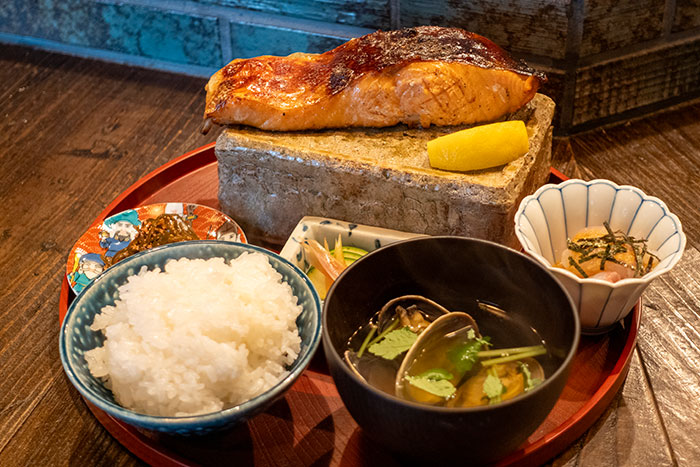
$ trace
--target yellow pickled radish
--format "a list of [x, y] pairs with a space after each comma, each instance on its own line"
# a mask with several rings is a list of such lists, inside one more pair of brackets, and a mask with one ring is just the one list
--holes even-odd
[[512, 161], [526, 154], [529, 149], [529, 141], [526, 127], [523, 121], [513, 120], [477, 126], [439, 137], [427, 143], [430, 165], [434, 168], [451, 171], [470, 171], [500, 166]]

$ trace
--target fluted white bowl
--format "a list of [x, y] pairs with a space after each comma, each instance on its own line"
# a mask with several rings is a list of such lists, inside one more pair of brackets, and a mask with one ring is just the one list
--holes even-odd
[[[647, 195], [637, 188], [630, 186], [620, 186], [608, 180], [587, 181], [572, 179], [559, 184], [547, 184], [523, 199], [515, 216], [515, 232], [524, 250], [547, 267], [564, 286], [578, 307], [583, 333], [596, 334], [606, 332], [631, 311], [645, 289], [653, 280], [672, 269], [682, 256], [686, 242], [680, 221], [660, 199]], [[651, 271], [640, 278], [623, 279], [615, 283], [597, 279], [579, 277], [567, 270], [553, 266], [567, 247], [567, 240], [586, 227], [602, 226], [606, 220], [614, 231], [620, 230], [633, 237], [647, 239], [647, 247], [658, 255], [660, 261]]]

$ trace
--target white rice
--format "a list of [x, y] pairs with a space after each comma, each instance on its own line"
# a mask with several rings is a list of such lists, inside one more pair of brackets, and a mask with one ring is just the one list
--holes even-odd
[[161, 416], [179, 416], [208, 413], [236, 405], [260, 394], [274, 385], [288, 373], [284, 366], [294, 362], [300, 349], [300, 339], [295, 321], [302, 310], [290, 288], [262, 253], [244, 253], [228, 265], [220, 258], [205, 260], [174, 260], [167, 263], [164, 270], [142, 271], [119, 288], [119, 298], [114, 306], [106, 306], [95, 318], [90, 329], [103, 331], [106, 337], [104, 346], [86, 352], [85, 357], [91, 372], [95, 377], [105, 378], [118, 403], [137, 412]]

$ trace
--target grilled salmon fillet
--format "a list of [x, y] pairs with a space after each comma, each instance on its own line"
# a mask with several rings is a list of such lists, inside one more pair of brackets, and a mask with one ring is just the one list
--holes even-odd
[[285, 131], [345, 127], [384, 127], [403, 123], [413, 127], [436, 125], [453, 125], [492, 121], [518, 109], [531, 100], [546, 77], [520, 61], [516, 61], [490, 40], [462, 29], [424, 26], [391, 31], [380, 31], [351, 40], [323, 54], [294, 53], [286, 57], [268, 56], [234, 60], [212, 76], [206, 86], [205, 129], [211, 124], [243, 124], [267, 130]]

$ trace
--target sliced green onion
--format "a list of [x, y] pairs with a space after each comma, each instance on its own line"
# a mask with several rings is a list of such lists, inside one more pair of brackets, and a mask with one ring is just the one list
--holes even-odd
[[384, 338], [387, 334], [395, 329], [399, 326], [400, 322], [400, 320], [396, 319], [394, 319], [387, 328], [378, 335], [368, 343], [368, 347]]
[[481, 351], [477, 352], [477, 356], [482, 358], [489, 357], [500, 357], [509, 356], [509, 355], [527, 352], [535, 350], [543, 349], [545, 347], [542, 345], [536, 345], [534, 346], [519, 347], [500, 349], [496, 349]]
[[370, 340], [376, 331], [378, 327], [374, 326], [373, 325], [371, 329], [365, 338], [359, 350], [358, 351], [357, 356], [358, 358], [362, 357], [363, 354], [365, 350], [368, 346]]
[[480, 362], [482, 366], [488, 366], [505, 363], [512, 361], [520, 360], [525, 358], [538, 356], [546, 353], [546, 350], [543, 345], [540, 349], [514, 354], [508, 356], [484, 360]]

